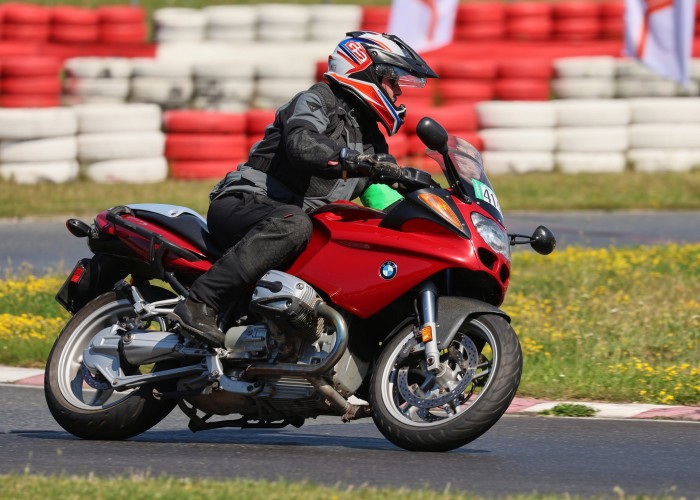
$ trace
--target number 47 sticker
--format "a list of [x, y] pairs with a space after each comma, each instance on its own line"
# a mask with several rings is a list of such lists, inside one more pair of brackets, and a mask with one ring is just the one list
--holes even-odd
[[485, 202], [491, 205], [497, 209], [500, 214], [501, 212], [500, 205], [494, 191], [487, 185], [475, 179], [472, 179], [472, 183], [474, 188], [476, 198]]

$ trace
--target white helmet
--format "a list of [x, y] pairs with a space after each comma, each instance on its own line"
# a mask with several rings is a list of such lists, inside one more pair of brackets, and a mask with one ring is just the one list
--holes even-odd
[[389, 135], [395, 134], [403, 123], [406, 109], [403, 105], [396, 107], [382, 88], [381, 81], [385, 76], [397, 80], [400, 86], [411, 87], [425, 87], [426, 78], [437, 78], [437, 75], [416, 52], [396, 36], [363, 31], [348, 32], [346, 38], [341, 41], [329, 57], [328, 70], [324, 75], [330, 83], [335, 83], [350, 92], [373, 111], [386, 129]]

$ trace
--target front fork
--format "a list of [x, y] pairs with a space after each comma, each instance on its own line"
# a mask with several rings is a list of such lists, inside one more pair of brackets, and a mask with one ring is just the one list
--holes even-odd
[[440, 358], [437, 344], [436, 327], [437, 293], [437, 289], [432, 282], [428, 282], [419, 293], [420, 311], [422, 323], [420, 331], [424, 348], [424, 352], [428, 370], [433, 373], [440, 372]]

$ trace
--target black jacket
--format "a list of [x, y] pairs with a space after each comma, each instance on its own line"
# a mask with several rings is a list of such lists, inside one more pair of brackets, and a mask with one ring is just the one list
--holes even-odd
[[274, 122], [267, 128], [263, 139], [252, 147], [248, 161], [240, 166], [237, 171], [231, 172], [215, 187], [210, 196], [211, 200], [234, 191], [244, 191], [264, 194], [280, 202], [298, 205], [309, 211], [336, 200], [350, 200], [360, 195], [368, 185], [368, 179], [362, 178], [344, 180], [337, 178], [340, 170], [328, 166], [328, 161], [338, 161], [341, 148], [346, 147], [369, 154], [388, 152], [388, 146], [375, 121], [359, 110], [365, 109], [363, 105], [355, 106], [346, 100], [346, 94], [324, 83], [317, 83], [307, 90], [298, 94], [277, 110]]

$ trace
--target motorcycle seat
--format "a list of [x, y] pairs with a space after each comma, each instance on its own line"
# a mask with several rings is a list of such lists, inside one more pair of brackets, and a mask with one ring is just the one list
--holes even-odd
[[206, 255], [215, 260], [222, 256], [224, 252], [220, 249], [211, 236], [208, 230], [206, 222], [202, 217], [190, 212], [180, 212], [175, 216], [160, 212], [146, 209], [140, 209], [136, 208], [132, 205], [130, 207], [134, 216], [163, 227], [181, 236]]

